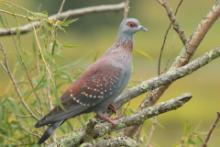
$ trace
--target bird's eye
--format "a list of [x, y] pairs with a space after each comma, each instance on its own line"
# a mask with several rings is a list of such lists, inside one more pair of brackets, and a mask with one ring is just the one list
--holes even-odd
[[132, 28], [137, 26], [137, 24], [133, 22], [127, 22], [127, 26], [128, 26]]

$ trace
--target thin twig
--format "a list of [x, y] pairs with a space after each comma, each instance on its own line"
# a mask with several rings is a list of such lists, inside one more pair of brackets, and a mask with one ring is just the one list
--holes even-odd
[[29, 17], [25, 15], [15, 13], [7, 11], [7, 10], [0, 9], [0, 12], [3, 13], [14, 16], [22, 18], [29, 20], [33, 20], [31, 21], [35, 20], [37, 20], [31, 17]]
[[42, 112], [43, 108], [42, 110], [41, 100], [35, 89], [33, 82], [31, 78], [31, 76], [26, 65], [25, 64], [21, 56], [22, 55], [19, 55], [21, 60], [21, 63], [25, 71], [26, 75], [26, 76], [31, 87], [33, 93], [40, 105], [41, 110], [39, 114], [42, 115]]
[[20, 124], [20, 125], [23, 130], [27, 135], [31, 135], [36, 137], [39, 138], [41, 137], [41, 135], [37, 133], [35, 133], [30, 130], [25, 126], [21, 123]]
[[58, 9], [58, 14], [60, 14], [63, 10], [66, 0], [62, 0], [59, 10]]
[[52, 73], [50, 69], [48, 64], [47, 63], [45, 58], [43, 54], [43, 50], [41, 46], [39, 38], [38, 38], [36, 30], [34, 26], [33, 25], [34, 35], [34, 36], [37, 46], [38, 49], [43, 62], [48, 73], [49, 79], [51, 79], [53, 82]]
[[157, 118], [155, 118], [157, 117], [153, 118], [153, 121], [151, 127], [149, 131], [149, 135], [147, 136], [146, 147], [151, 147], [151, 141], [155, 130], [157, 125]]
[[[165, 32], [164, 38], [162, 43], [162, 47], [161, 45], [158, 61], [158, 75], [160, 75], [161, 71], [161, 65], [162, 57], [164, 49], [167, 39], [167, 37], [169, 33], [172, 26], [172, 22], [171, 21], [166, 31]], [[176, 8], [174, 15], [176, 16], [179, 10], [179, 9], [183, 2], [183, 0], [180, 0]]]
[[129, 11], [130, 7], [129, 8], [130, 0], [125, 0], [124, 13], [124, 18], [127, 18], [128, 16]]
[[[83, 8], [76, 9], [74, 10], [70, 10], [63, 12], [62, 13], [53, 15], [48, 17], [48, 20], [63, 20], [67, 18], [74, 18], [89, 14], [96, 13], [111, 12], [111, 11], [115, 12], [119, 11], [124, 10], [125, 6], [125, 2], [120, 2], [122, 3], [114, 4], [104, 5], [94, 6]], [[41, 25], [42, 21], [36, 21], [29, 23], [22, 26], [15, 27], [11, 28], [0, 28], [0, 36], [5, 36], [19, 34], [17, 33], [21, 34], [19, 35], [27, 33], [33, 30], [33, 27], [37, 28]]]
[[38, 118], [31, 109], [25, 101], [19, 88], [18, 87], [17, 83], [9, 67], [7, 56], [7, 55], [4, 48], [3, 47], [1, 43], [0, 44], [0, 51], [2, 52], [3, 56], [3, 61], [1, 63], [2, 68], [3, 68], [9, 77], [12, 82], [14, 88], [16, 93], [19, 98], [20, 101], [29, 114], [36, 120], [38, 120]]
[[202, 146], [200, 147], [207, 147], [209, 139], [211, 138], [213, 132], [217, 125], [220, 120], [220, 112], [217, 112], [217, 116], [216, 119], [211, 126], [209, 130], [205, 140]]
[[[181, 40], [183, 45], [185, 46], [187, 41], [187, 40], [186, 36], [184, 32], [181, 28], [178, 22], [177, 21], [176, 16], [175, 18], [175, 13], [173, 13], [173, 12], [169, 5], [168, 6], [168, 1], [166, 0], [157, 0], [165, 9], [167, 13], [168, 17], [169, 18], [174, 30], [176, 31], [179, 36], [180, 40]], [[180, 3], [178, 5], [180, 6], [182, 2], [180, 0]]]
[[[55, 82], [53, 78], [52, 72], [49, 66], [49, 65], [46, 60], [44, 56], [42, 47], [41, 46], [39, 38], [38, 38], [36, 30], [34, 26], [33, 25], [34, 31], [33, 30], [34, 34], [34, 37], [36, 41], [37, 47], [39, 51], [39, 53], [45, 66], [45, 68], [47, 72], [47, 79], [49, 82], [50, 80], [52, 84], [55, 84]], [[52, 99], [50, 93], [51, 90], [49, 85], [48, 84], [47, 91], [47, 97], [49, 102], [49, 106], [50, 110], [53, 108], [53, 104]]]

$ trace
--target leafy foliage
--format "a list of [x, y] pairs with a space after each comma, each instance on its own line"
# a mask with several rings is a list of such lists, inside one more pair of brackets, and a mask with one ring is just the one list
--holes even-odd
[[[68, 83], [74, 80], [69, 74], [68, 69], [57, 64], [57, 58], [62, 58], [62, 47], [74, 47], [74, 44], [70, 44], [66, 45], [61, 43], [57, 37], [58, 30], [65, 32], [65, 28], [76, 20], [57, 21], [59, 20], [49, 20], [46, 13], [36, 13], [10, 2], [4, 2], [3, 4], [9, 9], [3, 11], [6, 12], [1, 15], [0, 20], [1, 25], [5, 27], [10, 27], [10, 18], [15, 18], [18, 27], [20, 24], [20, 19], [29, 20], [39, 20], [43, 22], [39, 29], [35, 28], [33, 33], [30, 35], [32, 38], [32, 49], [27, 50], [23, 47], [25, 42], [23, 42], [19, 32], [16, 36], [12, 36], [12, 40], [14, 44], [12, 51], [16, 57], [16, 61], [11, 60], [11, 55], [6, 57], [10, 65], [10, 71], [15, 71], [13, 74], [18, 86], [13, 85], [15, 89], [19, 89], [26, 104], [31, 107], [31, 111], [39, 118], [41, 117], [53, 107], [54, 97], [56, 104], [59, 104], [59, 95], [58, 93], [64, 84]], [[1, 99], [0, 109], [2, 113], [0, 115], [1, 120], [0, 125], [1, 125], [0, 132], [0, 146], [27, 145], [33, 145], [36, 143], [36, 139], [42, 134], [41, 130], [36, 130], [33, 126], [36, 122], [35, 118], [31, 115], [21, 103], [20, 99], [17, 98], [16, 92], [13, 92], [13, 98], [10, 91], [9, 96], [5, 96]], [[73, 130], [72, 123], [68, 123], [62, 127], [61, 132], [65, 132], [68, 130]], [[21, 69], [22, 72], [17, 74], [16, 69]], [[7, 55], [9, 54], [9, 49], [6, 48]], [[85, 118], [84, 118], [79, 122], [84, 122]], [[19, 13], [14, 12], [18, 9]]]

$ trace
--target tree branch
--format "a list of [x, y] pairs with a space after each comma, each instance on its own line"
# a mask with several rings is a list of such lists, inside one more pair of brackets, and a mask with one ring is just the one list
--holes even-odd
[[118, 104], [119, 106], [129, 101], [133, 98], [142, 94], [148, 91], [148, 90], [152, 90], [161, 86], [169, 84], [178, 79], [190, 74], [200, 68], [204, 66], [213, 60], [219, 57], [220, 55], [220, 47], [217, 48], [212, 50], [204, 54], [203, 56], [199, 57], [188, 64], [184, 66], [174, 69], [170, 70], [165, 73], [160, 75], [160, 76], [152, 78], [148, 80], [144, 81], [140, 84], [124, 92], [115, 100], [115, 104]]
[[[117, 11], [124, 10], [124, 8], [126, 5], [126, 3], [124, 2], [120, 2], [122, 3], [114, 4], [104, 5], [94, 6], [83, 8], [72, 10], [70, 10], [53, 15], [48, 17], [49, 20], [64, 20], [62, 19], [77, 17], [93, 13], [97, 13], [115, 11], [115, 12]], [[14, 35], [18, 33], [20, 34], [24, 34], [29, 32], [33, 30], [34, 26], [36, 28], [40, 26], [42, 22], [43, 21], [36, 21], [29, 23], [22, 26], [10, 28], [0, 28], [0, 36], [3, 36]]]
[[122, 147], [120, 146], [129, 147], [138, 147], [138, 145], [136, 141], [130, 138], [125, 136], [120, 136], [122, 137], [110, 138], [106, 139], [102, 139], [96, 143], [94, 144], [84, 143], [81, 145], [79, 146], [82, 147], [86, 147], [84, 146], [89, 147]]
[[[191, 99], [191, 94], [183, 94], [183, 95], [165, 102], [162, 102], [158, 104], [148, 108], [146, 108], [131, 115], [132, 116], [123, 117], [117, 120], [115, 125], [113, 125], [107, 122], [100, 123], [100, 122], [96, 124], [93, 130], [91, 130], [91, 134], [93, 138], [101, 137], [108, 133], [125, 128], [129, 126], [140, 124], [144, 122], [145, 120], [161, 114], [170, 111], [174, 110], [180, 107]], [[85, 129], [80, 131], [69, 134], [64, 136], [63, 139], [58, 140], [58, 142], [50, 144], [51, 147], [55, 145], [62, 146], [75, 146], [79, 145], [79, 143], [83, 141], [84, 136], [86, 136], [86, 132]]]

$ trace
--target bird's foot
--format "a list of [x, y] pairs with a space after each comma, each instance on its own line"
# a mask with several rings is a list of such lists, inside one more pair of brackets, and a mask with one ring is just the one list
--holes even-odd
[[109, 104], [108, 107], [108, 109], [112, 111], [112, 112], [116, 114], [117, 111], [115, 106], [113, 104]]
[[104, 114], [102, 114], [98, 113], [97, 116], [101, 119], [106, 121], [112, 124], [112, 125], [116, 125], [117, 124], [115, 120], [114, 120], [110, 117], [109, 117]]

